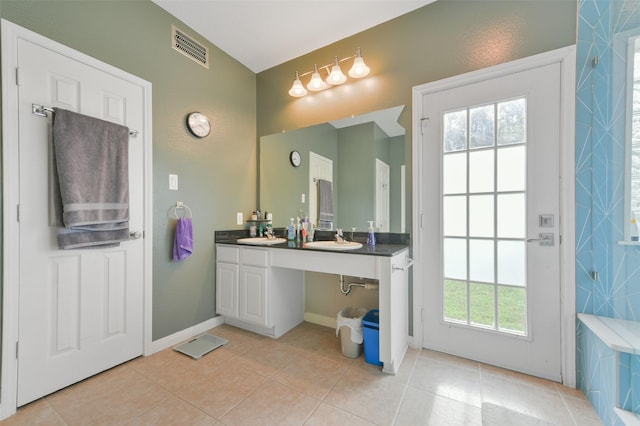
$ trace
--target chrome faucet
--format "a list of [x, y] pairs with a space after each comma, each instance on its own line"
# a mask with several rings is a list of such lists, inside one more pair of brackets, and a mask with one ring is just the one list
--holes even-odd
[[267, 227], [267, 229], [264, 234], [268, 240], [272, 240], [276, 238], [275, 234], [274, 233], [272, 228], [271, 227]]
[[336, 236], [336, 243], [343, 244], [347, 243], [347, 242], [344, 238], [342, 229], [341, 228], [337, 228], [335, 238]]

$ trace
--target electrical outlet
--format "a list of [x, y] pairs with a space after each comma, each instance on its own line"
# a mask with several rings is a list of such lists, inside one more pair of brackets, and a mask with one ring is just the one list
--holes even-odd
[[243, 224], [243, 213], [241, 212], [237, 212], [236, 222], [238, 226]]
[[169, 189], [172, 190], [178, 190], [178, 175], [176, 174], [169, 174]]

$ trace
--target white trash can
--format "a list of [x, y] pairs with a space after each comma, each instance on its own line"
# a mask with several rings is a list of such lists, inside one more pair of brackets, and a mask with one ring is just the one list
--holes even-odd
[[362, 320], [367, 312], [366, 308], [354, 307], [345, 307], [337, 314], [337, 322], [336, 335], [340, 334], [342, 355], [351, 358], [358, 358], [362, 352], [363, 334]]

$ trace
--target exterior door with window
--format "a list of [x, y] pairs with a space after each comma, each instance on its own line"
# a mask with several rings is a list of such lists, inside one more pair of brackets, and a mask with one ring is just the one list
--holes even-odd
[[424, 180], [422, 197], [426, 202], [424, 228], [428, 229], [423, 257], [424, 266], [423, 301], [424, 310], [423, 341], [425, 347], [557, 381], [561, 380], [561, 352], [559, 219], [560, 64], [552, 64], [508, 75], [425, 94], [423, 98], [423, 167], [429, 171], [430, 180]]

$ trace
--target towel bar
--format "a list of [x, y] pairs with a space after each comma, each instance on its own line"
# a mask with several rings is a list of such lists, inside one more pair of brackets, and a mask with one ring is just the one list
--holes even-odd
[[[32, 114], [43, 117], [48, 117], [48, 112], [53, 113], [55, 112], [54, 108], [41, 105], [37, 104], [32, 104]], [[130, 137], [137, 137], [139, 131], [131, 129], [130, 128], [129, 133]]]
[[[174, 207], [174, 214], [176, 217], [178, 219], [186, 217], [191, 218], [192, 216], [192, 212], [190, 208], [182, 202], [177, 202], [175, 206]], [[182, 217], [178, 215], [178, 210], [182, 209], [183, 213]]]

